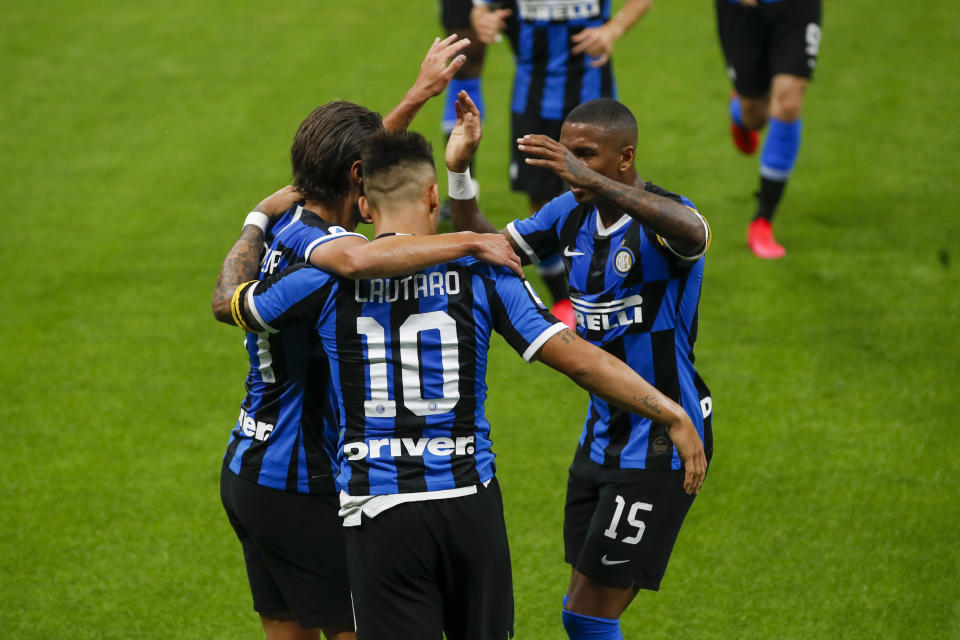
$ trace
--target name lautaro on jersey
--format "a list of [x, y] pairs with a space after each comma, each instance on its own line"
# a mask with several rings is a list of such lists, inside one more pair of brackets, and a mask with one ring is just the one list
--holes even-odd
[[373, 439], [343, 444], [343, 450], [348, 460], [358, 460], [366, 458], [374, 459], [389, 456], [393, 458], [406, 455], [422, 457], [425, 452], [438, 457], [472, 455], [475, 451], [475, 436], [461, 436], [454, 438], [442, 436], [441, 437], [397, 438], [398, 437]]
[[460, 274], [456, 271], [441, 272], [437, 270], [429, 273], [418, 273], [401, 278], [386, 278], [355, 281], [355, 301], [362, 303], [392, 303], [400, 299], [407, 300], [413, 300], [431, 296], [454, 295], [460, 293]]

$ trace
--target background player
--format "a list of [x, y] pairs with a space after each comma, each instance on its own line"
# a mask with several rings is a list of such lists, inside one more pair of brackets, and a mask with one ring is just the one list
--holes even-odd
[[[484, 416], [486, 354], [491, 331], [496, 330], [528, 361], [536, 357], [619, 406], [664, 422], [684, 461], [686, 491], [697, 492], [707, 467], [700, 437], [684, 411], [615, 358], [580, 340], [539, 306], [530, 287], [504, 269], [488, 267], [468, 258], [399, 278], [350, 282], [308, 267], [288, 270], [268, 282], [238, 288], [242, 322], [270, 331], [303, 322], [314, 324], [330, 357], [331, 378], [341, 401], [341, 504], [347, 530], [349, 562], [359, 638], [440, 638], [505, 638], [512, 633], [513, 604], [508, 547], [487, 422]], [[363, 157], [366, 195], [360, 206], [372, 216], [376, 234], [435, 232], [439, 201], [431, 147], [418, 134], [380, 134], [370, 139]]]
[[[527, 134], [543, 134], [558, 139], [562, 122], [572, 108], [583, 102], [600, 97], [616, 97], [617, 92], [611, 57], [616, 41], [648, 11], [652, 0], [627, 0], [611, 20], [611, 0], [572, 2], [568, 0], [512, 0], [507, 8], [498, 8], [499, 3], [479, 1], [470, 15], [478, 38], [487, 44], [507, 28], [516, 11], [518, 24], [509, 31], [514, 48], [516, 67], [511, 104], [511, 140]], [[531, 214], [565, 190], [562, 180], [554, 173], [523, 162], [523, 156], [511, 141], [510, 179], [512, 190], [527, 193]], [[552, 311], [570, 326], [574, 326], [572, 309], [568, 300], [565, 272], [561, 256], [547, 256], [538, 266], [555, 304]]]
[[817, 61], [821, 36], [821, 4], [819, 0], [716, 0], [719, 35], [729, 74], [735, 90], [729, 105], [733, 140], [738, 149], [747, 154], [754, 154], [758, 145], [758, 133], [769, 121], [769, 128], [760, 158], [760, 182], [756, 214], [748, 228], [747, 243], [754, 255], [767, 259], [782, 258], [787, 251], [773, 237], [772, 220], [798, 155], [801, 138], [803, 96]]
[[[221, 495], [226, 512], [242, 544], [251, 590], [268, 639], [319, 638], [321, 627], [327, 638], [352, 638], [353, 620], [334, 477], [336, 422], [328, 395], [328, 365], [313, 333], [301, 326], [270, 336], [248, 333], [246, 340], [250, 366], [240, 417], [231, 435], [221, 475]], [[295, 199], [303, 202], [270, 223], [263, 214], [253, 214], [223, 265], [213, 301], [215, 315], [222, 321], [234, 323], [229, 299], [238, 284], [256, 277], [265, 235], [269, 245], [259, 273], [260, 279], [289, 264], [308, 260], [346, 276], [379, 275], [404, 272], [471, 253], [501, 264], [519, 264], [508, 245], [482, 236], [451, 235], [433, 238], [388, 238], [368, 247], [364, 237], [351, 232], [358, 219], [357, 201], [361, 192], [359, 160], [361, 146], [368, 136], [383, 129], [379, 115], [351, 102], [337, 101], [319, 107], [302, 122], [290, 151], [296, 188], [286, 188], [260, 205], [268, 211], [285, 211]], [[388, 118], [391, 126], [404, 126], [428, 97], [438, 94], [453, 70], [445, 63], [462, 45], [449, 39], [432, 45], [414, 87]]]
[[[524, 258], [534, 261], [562, 251], [579, 335], [625, 362], [688, 412], [704, 444], [708, 460], [712, 453], [712, 398], [692, 363], [705, 252], [710, 242], [709, 226], [689, 200], [641, 179], [634, 165], [638, 123], [624, 104], [602, 97], [574, 108], [563, 124], [559, 143], [546, 136], [526, 136], [518, 141], [518, 149], [532, 156], [527, 163], [551, 170], [571, 186], [571, 191], [551, 201], [531, 218], [511, 222], [504, 232]], [[564, 524], [565, 558], [573, 567], [561, 617], [570, 638], [620, 638], [619, 617], [640, 589], [658, 590], [676, 537], [694, 497], [682, 491], [681, 461], [658, 419], [636, 417], [614, 407], [602, 395], [593, 393], [569, 477]], [[462, 93], [458, 105], [462, 121], [451, 137], [446, 158], [451, 181], [451, 212], [455, 227], [492, 231], [460, 177], [481, 136], [479, 119], [469, 97]]]

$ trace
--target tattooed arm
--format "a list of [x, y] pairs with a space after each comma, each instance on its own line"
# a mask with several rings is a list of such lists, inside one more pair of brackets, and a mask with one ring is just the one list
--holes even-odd
[[537, 354], [537, 359], [566, 375], [579, 385], [595, 395], [623, 409], [667, 426], [669, 435], [684, 465], [685, 472], [684, 487], [688, 494], [697, 493], [702, 485], [707, 466], [703, 443], [690, 418], [682, 408], [651, 385], [622, 361], [582, 339], [569, 330], [563, 330], [547, 341]]
[[[588, 191], [625, 212], [649, 229], [668, 241], [671, 247], [682, 255], [693, 256], [703, 252], [708, 243], [707, 229], [703, 219], [687, 206], [665, 197], [644, 190], [645, 183], [637, 177], [637, 184], [626, 184], [607, 177], [591, 169], [588, 164], [599, 148], [600, 142], [587, 141], [582, 147], [568, 149], [548, 136], [538, 135], [528, 135], [518, 140], [518, 149], [533, 156], [526, 159], [527, 164], [549, 168], [572, 187]], [[627, 157], [621, 156], [627, 167], [632, 167], [634, 147], [625, 147], [621, 153], [629, 152]]]
[[[248, 224], [244, 226], [239, 237], [224, 259], [213, 294], [211, 302], [214, 317], [219, 321], [228, 324], [236, 324], [232, 316], [230, 305], [232, 297], [237, 287], [244, 282], [257, 279], [264, 243], [264, 233], [258, 226]], [[288, 210], [301, 197], [292, 186], [287, 186], [260, 202], [254, 210], [264, 213], [269, 217], [274, 217]]]

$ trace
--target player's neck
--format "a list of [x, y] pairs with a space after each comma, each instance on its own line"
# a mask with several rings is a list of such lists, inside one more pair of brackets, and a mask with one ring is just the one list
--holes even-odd
[[348, 198], [345, 198], [332, 205], [326, 205], [317, 201], [307, 200], [304, 205], [305, 208], [317, 214], [327, 223], [343, 227], [349, 231], [353, 231], [355, 229], [357, 222], [354, 203]]
[[412, 203], [393, 203], [383, 212], [373, 210], [372, 215], [375, 235], [392, 234], [432, 235], [436, 233], [436, 218], [422, 202]]
[[[598, 213], [602, 222], [608, 227], [614, 224], [624, 215], [624, 211], [616, 204], [608, 200], [600, 199], [597, 204]], [[620, 177], [617, 181], [634, 187], [638, 189], [643, 189], [646, 184], [636, 171], [635, 168], [632, 168]]]

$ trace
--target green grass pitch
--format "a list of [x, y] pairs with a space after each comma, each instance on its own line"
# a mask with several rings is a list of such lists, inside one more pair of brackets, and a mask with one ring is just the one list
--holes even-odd
[[[289, 178], [287, 151], [297, 124], [316, 105], [342, 96], [384, 112], [402, 96], [438, 26], [435, 1], [70, 2], [0, 2], [0, 184], [4, 277], [0, 298], [0, 636], [8, 639], [259, 638], [239, 548], [218, 501], [219, 464], [241, 397], [245, 358], [239, 333], [212, 320], [208, 301], [219, 265], [251, 206]], [[660, 593], [642, 593], [623, 617], [625, 637], [659, 639], [959, 638], [960, 614], [957, 406], [960, 381], [960, 211], [960, 7], [955, 0], [891, 3], [825, 0], [821, 65], [807, 95], [803, 148], [778, 217], [778, 237], [790, 251], [785, 260], [765, 264], [749, 256], [743, 241], [756, 181], [756, 160], [736, 155], [727, 137], [725, 79], [709, 1], [663, 0], [616, 46], [615, 61], [622, 97], [641, 121], [640, 174], [694, 199], [716, 233], [704, 282], [697, 364], [714, 395], [716, 452], [704, 489], [687, 519]], [[519, 638], [560, 639], [559, 609], [569, 570], [562, 562], [561, 515], [566, 471], [582, 421], [585, 393], [542, 365], [527, 366], [499, 340], [491, 354], [489, 410], [512, 543]], [[485, 84], [489, 115], [479, 162], [482, 205], [498, 225], [524, 213], [524, 200], [506, 189], [507, 111], [511, 65], [505, 42], [489, 51]], [[440, 103], [434, 102], [413, 123], [439, 147]]]

